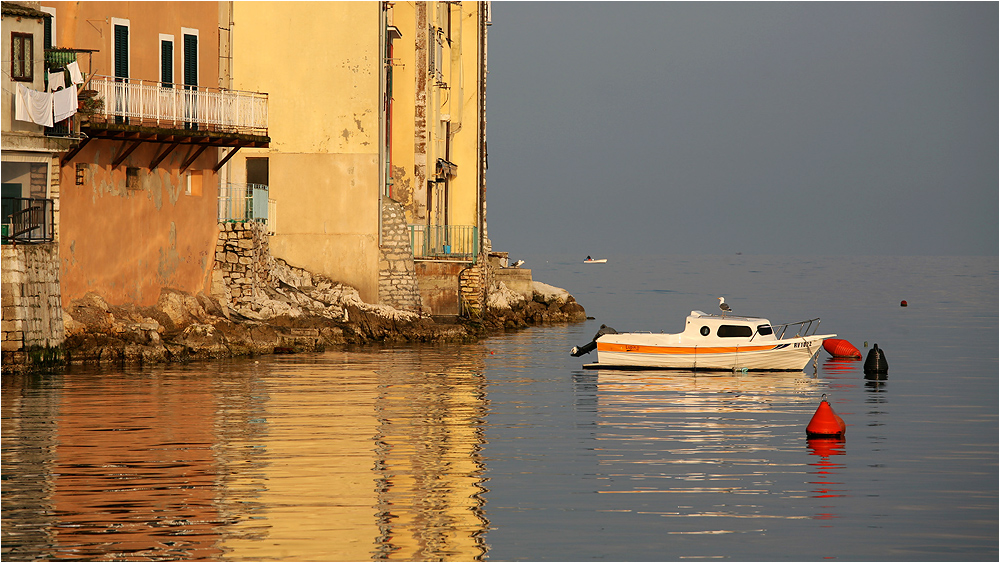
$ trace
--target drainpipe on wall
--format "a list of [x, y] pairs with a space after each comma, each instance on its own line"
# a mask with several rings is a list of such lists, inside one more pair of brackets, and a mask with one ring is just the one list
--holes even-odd
[[378, 129], [379, 133], [378, 146], [378, 207], [377, 211], [378, 221], [378, 245], [381, 249], [383, 242], [383, 220], [382, 216], [383, 210], [383, 201], [386, 177], [386, 151], [385, 146], [386, 142], [385, 121], [386, 76], [387, 66], [391, 61], [386, 60], [385, 44], [387, 19], [386, 14], [388, 7], [388, 2], [380, 2], [378, 27], [379, 25], [377, 53], [380, 61], [379, 84], [379, 93], [380, 97], [378, 115]]

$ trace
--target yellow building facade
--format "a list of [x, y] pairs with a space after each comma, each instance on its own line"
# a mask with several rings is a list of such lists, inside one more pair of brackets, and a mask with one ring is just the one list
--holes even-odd
[[[392, 42], [388, 68], [391, 102], [387, 118], [391, 155], [387, 194], [402, 204], [411, 225], [446, 226], [475, 229], [477, 247], [483, 238], [485, 199], [485, 112], [486, 28], [489, 22], [489, 3], [471, 2], [401, 2], [392, 4], [387, 17], [390, 26], [398, 29], [401, 38]], [[456, 230], [453, 240], [465, 237]], [[414, 248], [419, 260], [421, 249]], [[460, 254], [456, 246], [451, 254]]]
[[221, 6], [220, 15], [231, 18], [229, 38], [232, 53], [230, 73], [232, 89], [269, 92], [270, 143], [269, 149], [243, 149], [229, 161], [226, 181], [233, 184], [266, 184], [275, 206], [270, 250], [275, 257], [357, 288], [364, 301], [377, 302], [380, 210], [380, 65], [379, 30], [383, 13], [379, 2], [259, 2], [232, 2], [231, 15]]
[[[229, 77], [229, 88], [269, 93], [270, 146], [266, 149], [241, 149], [225, 166], [223, 184], [266, 184], [275, 207], [270, 219], [274, 232], [269, 245], [274, 256], [357, 288], [362, 299], [370, 303], [387, 302], [379, 283], [380, 270], [399, 267], [386, 260], [386, 205], [402, 208], [415, 259], [451, 262], [456, 269], [475, 262], [483, 246], [485, 198], [485, 34], [489, 3], [463, 2], [238, 2], [220, 4], [221, 51], [233, 53], [219, 73]], [[457, 303], [457, 274], [451, 273], [455, 288], [449, 292]]]

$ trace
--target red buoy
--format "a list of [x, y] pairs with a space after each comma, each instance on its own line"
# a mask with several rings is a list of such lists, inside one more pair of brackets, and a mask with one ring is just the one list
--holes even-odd
[[843, 436], [846, 432], [846, 425], [842, 418], [837, 415], [827, 401], [823, 399], [806, 428], [807, 435], [811, 437], [828, 436]]
[[906, 300], [902, 300], [900, 304], [901, 307], [907, 307], [908, 305]]
[[848, 358], [861, 359], [863, 354], [847, 340], [839, 339], [826, 339], [823, 343], [823, 348], [835, 358]]

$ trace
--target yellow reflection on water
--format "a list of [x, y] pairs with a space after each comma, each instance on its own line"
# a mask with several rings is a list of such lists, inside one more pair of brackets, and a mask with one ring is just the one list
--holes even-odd
[[221, 544], [230, 560], [369, 560], [379, 533], [374, 508], [377, 503], [376, 477], [372, 470], [377, 463], [372, 441], [379, 423], [372, 408], [377, 391], [377, 379], [372, 371], [334, 368], [327, 365], [311, 368], [299, 366], [284, 372], [269, 387], [261, 409], [246, 424], [263, 426], [261, 431], [248, 446], [264, 450], [265, 463], [227, 483], [227, 488], [241, 491], [240, 497], [230, 499], [230, 506], [249, 501], [260, 508], [242, 518], [228, 530], [226, 538]]

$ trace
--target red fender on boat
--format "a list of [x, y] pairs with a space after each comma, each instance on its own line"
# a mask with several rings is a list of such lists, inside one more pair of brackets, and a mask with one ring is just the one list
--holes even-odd
[[848, 341], [843, 339], [826, 339], [823, 343], [823, 348], [834, 357], [839, 358], [847, 358], [862, 359], [862, 355], [860, 351]]
[[829, 404], [827, 400], [823, 399], [806, 428], [807, 435], [811, 437], [830, 436], [844, 436], [846, 433], [846, 425], [842, 418], [837, 415]]

